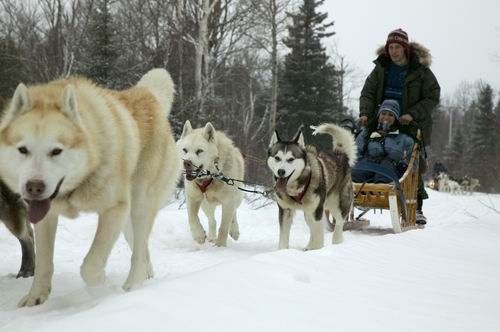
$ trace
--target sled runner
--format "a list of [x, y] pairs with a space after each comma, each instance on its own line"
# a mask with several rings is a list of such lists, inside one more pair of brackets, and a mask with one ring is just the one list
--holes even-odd
[[[392, 183], [353, 183], [354, 191], [354, 207], [358, 208], [363, 211], [359, 216], [354, 217], [354, 211], [351, 212], [350, 222], [355, 223], [366, 223], [366, 219], [361, 218], [369, 209], [385, 209], [390, 210], [393, 232], [398, 233], [411, 229], [417, 228], [416, 223], [417, 196], [420, 153], [420, 147], [418, 138], [414, 145], [411, 158], [408, 167], [402, 177], [398, 179], [396, 175], [386, 168], [375, 163], [365, 162], [358, 163], [355, 167], [360, 169], [367, 170], [381, 174], [392, 179]], [[416, 136], [420, 138], [420, 131]]]

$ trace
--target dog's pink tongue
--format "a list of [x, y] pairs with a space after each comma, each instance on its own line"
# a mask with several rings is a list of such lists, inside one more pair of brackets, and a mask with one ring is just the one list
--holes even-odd
[[278, 178], [276, 182], [275, 187], [277, 191], [286, 192], [287, 187], [287, 183], [288, 179], [286, 178]]
[[31, 223], [36, 224], [46, 216], [50, 208], [50, 199], [46, 199], [42, 200], [33, 200], [29, 201], [28, 206], [28, 218]]

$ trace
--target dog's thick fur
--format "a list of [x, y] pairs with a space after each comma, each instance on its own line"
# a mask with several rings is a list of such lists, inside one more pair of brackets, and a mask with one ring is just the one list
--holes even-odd
[[28, 203], [28, 219], [35, 224], [36, 267], [34, 280], [30, 292], [20, 301], [19, 306], [30, 306], [44, 303], [50, 294], [53, 271], [53, 254], [58, 215], [75, 218], [79, 211], [94, 211], [98, 213], [98, 225], [94, 240], [79, 272], [87, 285], [97, 285], [105, 280], [105, 265], [114, 244], [128, 219], [133, 234], [125, 234], [132, 249], [131, 269], [123, 288], [128, 291], [153, 275], [148, 248], [148, 240], [157, 211], [164, 205], [175, 189], [181, 166], [176, 150], [175, 143], [167, 118], [173, 100], [174, 86], [169, 74], [164, 69], [154, 69], [146, 74], [135, 87], [122, 91], [112, 91], [101, 88], [82, 78], [73, 78], [27, 87], [23, 83], [18, 86], [0, 124], [0, 175], [11, 189], [19, 193]]
[[[189, 223], [193, 238], [196, 242], [203, 244], [206, 238], [206, 233], [201, 224], [198, 215], [200, 206], [206, 215], [209, 223], [208, 240], [215, 241], [216, 246], [226, 246], [228, 234], [236, 241], [239, 237], [239, 230], [236, 211], [242, 201], [243, 195], [235, 186], [230, 186], [218, 179], [211, 179], [205, 176], [198, 177], [200, 171], [204, 170], [214, 174], [221, 172], [227, 177], [242, 180], [244, 176], [244, 161], [240, 150], [234, 146], [232, 141], [220, 131], [216, 131], [211, 123], [207, 123], [204, 128], [193, 129], [188, 119], [184, 126], [182, 134], [177, 144], [180, 157], [184, 160], [185, 182], [185, 188]], [[218, 234], [216, 238], [216, 222], [214, 214], [217, 205], [222, 205], [222, 216]]]
[[357, 151], [354, 138], [350, 132], [334, 124], [323, 124], [318, 127], [310, 127], [314, 129], [313, 135], [320, 133], [325, 133], [333, 136], [333, 151], [317, 153], [316, 148], [304, 145], [304, 137], [300, 129], [292, 141], [282, 141], [276, 131], [274, 134], [269, 145], [267, 164], [273, 173], [279, 212], [280, 235], [279, 240], [279, 249], [285, 249], [289, 247], [289, 236], [295, 210], [303, 210], [306, 221], [310, 229], [310, 240], [305, 250], [317, 249], [324, 246], [324, 226], [322, 222], [325, 208], [331, 212], [336, 222], [332, 242], [335, 244], [343, 242], [343, 223], [348, 216], [353, 202], [353, 189], [351, 177], [351, 167], [355, 164]]
[[33, 233], [32, 228], [26, 217], [26, 207], [20, 196], [14, 193], [0, 180], [0, 221], [4, 223], [7, 228], [19, 241], [21, 245], [22, 256], [21, 266], [16, 278], [24, 277], [24, 278], [33, 276], [35, 267], [35, 255]]

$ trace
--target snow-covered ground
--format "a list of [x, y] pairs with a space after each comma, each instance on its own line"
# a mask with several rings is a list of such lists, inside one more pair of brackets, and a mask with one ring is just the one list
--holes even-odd
[[120, 288], [129, 270], [130, 252], [123, 238], [118, 241], [108, 263], [106, 284], [97, 288], [86, 288], [79, 275], [79, 267], [90, 245], [96, 225], [95, 215], [82, 215], [78, 220], [60, 220], [55, 253], [55, 270], [52, 293], [47, 302], [41, 306], [18, 309], [16, 303], [29, 290], [31, 279], [20, 280], [13, 277], [20, 265], [20, 249], [17, 241], [2, 225], [0, 232], [0, 331], [107, 331], [385, 331], [500, 331], [500, 215], [492, 209], [500, 210], [500, 196], [479, 194], [468, 196], [455, 196], [432, 191], [424, 207], [430, 222], [425, 229], [392, 234], [388, 212], [368, 215], [373, 222], [368, 230], [346, 232], [343, 245], [331, 246], [331, 233], [326, 234], [325, 249], [306, 252], [302, 250], [308, 239], [308, 231], [302, 216], [298, 214], [291, 233], [291, 250], [277, 250], [278, 236], [277, 208], [274, 204], [255, 210], [247, 202], [239, 209], [240, 241], [229, 241], [227, 248], [217, 248], [208, 243], [199, 246], [191, 240], [185, 209], [174, 203], [163, 209], [157, 218], [150, 245], [156, 276], [139, 289], [125, 294]]

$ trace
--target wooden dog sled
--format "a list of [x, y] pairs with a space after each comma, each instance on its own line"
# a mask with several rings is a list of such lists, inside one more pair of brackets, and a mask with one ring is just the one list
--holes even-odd
[[[398, 179], [390, 176], [384, 172], [383, 167], [374, 163], [358, 163], [355, 167], [377, 172], [393, 178], [392, 183], [353, 183], [354, 193], [355, 198], [349, 219], [344, 225], [345, 230], [362, 228], [369, 225], [369, 220], [361, 217], [370, 209], [378, 209], [389, 210], [392, 224], [392, 228], [395, 233], [400, 233], [404, 231], [417, 228], [416, 221], [417, 198], [420, 154], [420, 147], [417, 139], [414, 145], [411, 158], [408, 167], [402, 177]], [[334, 223], [330, 221], [328, 210], [326, 216], [329, 228], [333, 229]], [[362, 213], [356, 217], [354, 215], [354, 208], [361, 209]], [[420, 138], [420, 131], [416, 136]]]

